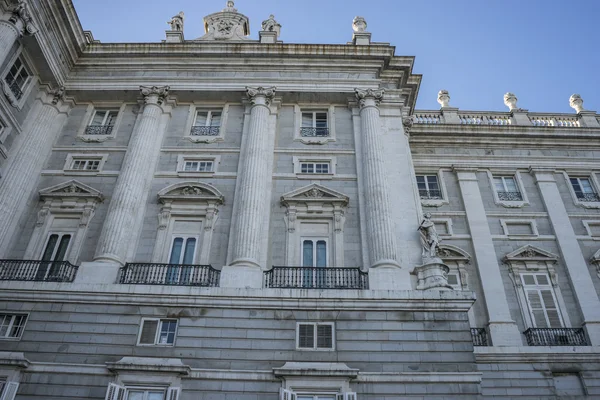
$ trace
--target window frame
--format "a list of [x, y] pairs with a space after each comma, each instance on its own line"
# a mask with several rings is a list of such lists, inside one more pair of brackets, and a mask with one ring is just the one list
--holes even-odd
[[[300, 321], [296, 321], [296, 351], [335, 351], [336, 347], [336, 335], [335, 322], [320, 322]], [[313, 328], [313, 348], [305, 347], [300, 347], [300, 325], [311, 325]], [[318, 347], [318, 326], [331, 326], [331, 348]]]
[[592, 189], [596, 195], [600, 196], [600, 185], [596, 177], [597, 171], [592, 171], [584, 172], [576, 171], [568, 172], [564, 171], [563, 174], [565, 181], [574, 203], [577, 206], [589, 209], [600, 209], [600, 201], [582, 201], [578, 198], [574, 188], [571, 182], [571, 179], [589, 179], [590, 185]]
[[[300, 236], [300, 265], [304, 268], [304, 241], [312, 241], [313, 245], [312, 255], [313, 257], [313, 267], [305, 266], [308, 268], [326, 268], [331, 266], [331, 258], [330, 253], [331, 253], [329, 240], [329, 236]], [[325, 266], [321, 267], [316, 266], [318, 255], [318, 249], [317, 245], [319, 241], [324, 241], [326, 254], [325, 255]]]
[[[194, 143], [210, 143], [221, 142], [225, 140], [225, 136], [227, 129], [230, 104], [226, 102], [221, 104], [213, 102], [195, 102], [189, 105], [187, 120], [183, 135], [184, 138]], [[221, 118], [218, 135], [191, 135], [192, 128], [195, 124], [199, 112], [221, 112]]]
[[[551, 283], [550, 276], [545, 272], [527, 271], [529, 272], [522, 272], [518, 275], [521, 280], [521, 284], [525, 293], [525, 297], [533, 329], [534, 328], [538, 328], [534, 312], [534, 308], [531, 303], [528, 293], [531, 291], [536, 291], [539, 297], [542, 308], [541, 309], [544, 313], [547, 326], [540, 328], [565, 328], [566, 326], [561, 311], [557, 296]], [[550, 318], [548, 314], [548, 307], [546, 307], [541, 291], [550, 291], [557, 315], [561, 326], [550, 326]], [[527, 275], [533, 275], [535, 280], [535, 285], [526, 284], [524, 276]], [[537, 276], [541, 276], [540, 275], [545, 277], [545, 278], [548, 283], [545, 285], [539, 284]], [[535, 311], [539, 311], [538, 307]]]
[[[503, 230], [504, 236], [510, 239], [511, 238], [521, 239], [525, 237], [530, 238], [539, 237], [539, 233], [537, 228], [537, 224], [535, 219], [500, 219], [500, 223]], [[510, 233], [510, 226], [513, 225], [526, 225], [526, 224], [530, 226], [532, 233], [526, 233], [522, 234], [518, 233]]]
[[[108, 154], [102, 154], [94, 153], [90, 154], [80, 153], [69, 153], [66, 158], [63, 170], [66, 175], [97, 175], [103, 172], [103, 169], [108, 157]], [[98, 168], [94, 170], [76, 169], [73, 168], [73, 164], [77, 161], [87, 161], [98, 162]]]
[[[441, 199], [427, 199], [421, 198], [419, 193], [419, 199], [422, 206], [427, 207], [440, 207], [444, 205], [449, 204], [448, 196], [444, 179], [444, 171], [440, 169], [434, 172], [430, 170], [419, 170], [415, 171], [414, 178], [415, 188], [418, 194], [419, 190], [417, 180], [417, 176], [436, 176], [441, 196]], [[427, 185], [428, 188], [428, 182]]]
[[[16, 341], [20, 341], [26, 328], [27, 322], [29, 321], [30, 313], [19, 313], [1, 312], [0, 315], [4, 315], [11, 316], [11, 320], [9, 323], [8, 328], [6, 333], [9, 333], [14, 324], [14, 321], [17, 316], [21, 317], [25, 317], [25, 321], [22, 325], [18, 336], [0, 336], [0, 340]], [[6, 383], [8, 383], [8, 379], [7, 381]]]
[[[521, 208], [530, 204], [529, 201], [528, 196], [523, 183], [521, 174], [519, 170], [510, 170], [510, 171], [499, 169], [495, 169], [486, 171], [494, 199], [494, 203], [498, 206], [506, 208]], [[522, 200], [501, 200], [499, 197], [495, 182], [495, 178], [505, 178], [508, 177], [512, 177], [515, 183], [517, 189], [521, 195]]]
[[[169, 265], [195, 265], [197, 256], [198, 256], [199, 247], [201, 247], [200, 236], [200, 232], [196, 235], [192, 235], [184, 233], [180, 234], [172, 233], [171, 238], [171, 243], [167, 257]], [[172, 255], [174, 245], [177, 238], [181, 238], [183, 240], [182, 247], [182, 252], [178, 258], [182, 261], [178, 263], [172, 263], [170, 262]], [[185, 253], [187, 246], [188, 240], [195, 239], [195, 243], [193, 253], [193, 258], [191, 263], [184, 263], [183, 261], [185, 258]], [[205, 221], [201, 221], [202, 226]]]
[[[329, 142], [336, 142], [335, 106], [332, 104], [322, 105], [311, 103], [300, 103], [293, 105], [294, 109], [294, 136], [293, 140], [309, 145], [312, 144], [325, 144]], [[302, 120], [303, 113], [313, 113], [313, 126], [315, 123], [316, 113], [326, 113], [327, 117], [327, 127], [329, 132], [329, 136], [309, 137], [301, 136], [301, 129], [303, 126]]]
[[[323, 157], [317, 156], [313, 157], [293, 156], [292, 160], [294, 167], [294, 173], [298, 179], [332, 179], [336, 174], [336, 170], [337, 160], [335, 156], [327, 157]], [[329, 164], [329, 173], [316, 173], [302, 172], [302, 164]]]
[[[21, 46], [6, 64], [1, 76], [1, 84], [6, 97], [11, 105], [19, 110], [21, 110], [30, 94], [34, 83], [37, 77], [37, 73], [32, 66], [33, 64]], [[22, 95], [19, 99], [15, 96], [6, 80], [6, 78], [10, 72], [10, 71], [17, 60], [20, 60], [23, 66], [27, 72], [28, 76], [22, 88], [20, 88]]]
[[[161, 347], [175, 347], [178, 334], [179, 326], [179, 319], [175, 318], [163, 318], [143, 317], [141, 321], [136, 344], [137, 346], [150, 347], [156, 346]], [[173, 343], [159, 343], [160, 335], [161, 330], [162, 332], [162, 326], [164, 322], [171, 322], [176, 321], [176, 326], [174, 334]], [[157, 325], [154, 339], [154, 343], [140, 343], [144, 326], [146, 321], [156, 321]]]
[[[208, 155], [193, 155], [179, 154], [177, 160], [177, 175], [183, 177], [207, 177], [214, 176], [217, 172], [218, 166], [220, 163], [220, 156]], [[212, 162], [212, 171], [185, 171], [185, 165], [189, 162]]]
[[[167, 382], [164, 384], [158, 384], [154, 386], [150, 386], [147, 384], [141, 384], [137, 385], [133, 383], [128, 385], [126, 385], [115, 383], [109, 383], [106, 391], [105, 400], [128, 400], [130, 391], [163, 391], [163, 400], [178, 400], [181, 393], [181, 387], [173, 386]], [[165, 379], [158, 379], [158, 382]], [[179, 378], [175, 381], [179, 382]], [[148, 396], [144, 396], [145, 400]]]
[[[86, 112], [78, 130], [77, 138], [85, 142], [103, 142], [110, 139], [114, 139], [117, 135], [117, 133], [120, 128], [127, 105], [127, 103], [117, 102], [96, 102], [87, 104]], [[114, 124], [112, 126], [111, 134], [103, 135], [99, 135], [87, 134], [87, 128], [92, 125], [93, 119], [98, 111], [116, 111], [117, 113]]]

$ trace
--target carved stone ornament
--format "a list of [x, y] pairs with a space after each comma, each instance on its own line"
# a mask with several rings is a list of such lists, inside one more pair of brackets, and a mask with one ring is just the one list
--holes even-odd
[[324, 197], [325, 193], [316, 188], [314, 188], [304, 193], [305, 197], [312, 198], [320, 198]]
[[383, 98], [385, 90], [383, 89], [364, 89], [355, 88], [355, 96], [359, 101], [361, 108], [369, 105], [373, 105], [378, 106]]
[[31, 35], [36, 34], [38, 30], [33, 21], [31, 15], [28, 10], [28, 3], [24, 0], [18, 0], [18, 1], [14, 8], [13, 8], [11, 17], [9, 19], [10, 22], [16, 25], [20, 20], [23, 25], [23, 29], [21, 32], [22, 35]]
[[172, 201], [193, 201], [191, 202], [205, 201], [216, 204], [223, 204], [224, 198], [222, 194], [213, 186], [205, 183], [197, 182], [182, 182], [177, 184], [171, 185], [159, 191], [158, 196], [159, 203], [166, 204]]
[[184, 28], [184, 19], [185, 19], [183, 10], [182, 12], [181, 10], [177, 15], [173, 16], [170, 21], [166, 22], [171, 26], [171, 31], [183, 32]]
[[64, 86], [60, 86], [59, 88], [54, 89], [49, 92], [49, 94], [53, 96], [52, 100], [52, 104], [56, 105], [59, 101], [64, 99], [65, 91], [65, 90]]
[[432, 262], [430, 263], [415, 267], [414, 272], [417, 276], [417, 290], [452, 290], [452, 287], [448, 283], [447, 279], [450, 268], [441, 262]]
[[440, 90], [438, 93], [437, 101], [443, 109], [445, 107], [449, 107], [450, 96], [448, 91], [446, 90]]
[[559, 257], [556, 255], [540, 248], [529, 245], [526, 245], [508, 254], [504, 257], [504, 261], [508, 263], [511, 261], [521, 261], [525, 260], [532, 261], [540, 261], [554, 263], [558, 261]]
[[361, 33], [366, 32], [367, 24], [366, 20], [362, 17], [360, 16], [356, 16], [353, 21], [353, 22], [352, 26], [355, 33]]
[[[267, 87], [269, 88], [260, 87], [256, 88], [246, 87], [247, 95], [253, 105], [256, 104], [264, 104], [268, 106], [271, 102], [276, 92], [276, 87]], [[263, 99], [263, 101], [258, 101], [259, 98]]]
[[407, 134], [409, 134], [412, 127], [414, 123], [414, 117], [410, 116], [408, 117], [404, 117], [402, 120], [404, 131]]
[[40, 190], [39, 194], [41, 199], [54, 198], [65, 198], [69, 197], [82, 198], [89, 198], [97, 202], [103, 202], [103, 197], [100, 191], [75, 180], [71, 180], [48, 188]]
[[509, 109], [511, 111], [518, 109], [517, 104], [518, 99], [517, 99], [516, 95], [510, 92], [507, 92], [504, 96], [504, 103]]
[[203, 194], [203, 190], [201, 188], [192, 186], [187, 186], [181, 189], [181, 194], [184, 196], [199, 196]]
[[214, 13], [204, 17], [205, 29], [206, 34], [195, 40], [250, 40], [246, 37], [250, 34], [249, 22], [248, 18], [244, 15], [237, 12], [237, 10], [234, 6], [234, 2], [230, 0], [226, 3], [226, 8], [221, 12]]
[[439, 244], [441, 240], [438, 234], [433, 221], [431, 221], [431, 214], [426, 212], [418, 229], [421, 235], [422, 251], [423, 264], [429, 263], [433, 260], [439, 260], [438, 255]]
[[140, 92], [144, 99], [145, 104], [154, 104], [161, 105], [169, 93], [170, 87], [168, 86], [164, 86], [160, 87], [156, 86], [148, 87], [144, 86], [140, 86]]
[[583, 107], [583, 101], [582, 97], [578, 94], [573, 94], [572, 96], [571, 94], [569, 101], [570, 107], [571, 107], [578, 113], [579, 113], [586, 110]]
[[262, 30], [265, 31], [273, 31], [278, 32], [278, 28], [282, 26], [275, 20], [274, 15], [271, 14], [268, 19], [263, 21], [262, 24]]

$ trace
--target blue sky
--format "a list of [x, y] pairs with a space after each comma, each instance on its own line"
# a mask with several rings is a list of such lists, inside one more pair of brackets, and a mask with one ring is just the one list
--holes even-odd
[[[436, 98], [439, 89], [450, 90], [452, 106], [467, 110], [483, 110], [506, 111], [502, 97], [508, 90], [517, 94], [519, 107], [538, 112], [574, 112], [568, 105], [568, 97], [574, 93], [582, 94], [585, 109], [600, 111], [600, 53], [598, 45], [600, 19], [600, 0], [411, 0], [236, 0], [236, 8], [250, 18], [251, 38], [257, 38], [261, 21], [273, 13], [282, 27], [281, 40], [287, 43], [346, 43], [352, 39], [351, 21], [357, 15], [365, 16], [374, 42], [387, 42], [395, 46], [397, 55], [417, 56], [413, 72], [423, 76], [417, 105], [418, 109], [438, 109]], [[203, 35], [203, 16], [224, 9], [226, 0], [73, 0], [83, 28], [92, 31], [95, 38], [104, 42], [158, 42], [164, 39], [167, 21], [180, 10], [185, 12], [185, 39], [193, 39]]]

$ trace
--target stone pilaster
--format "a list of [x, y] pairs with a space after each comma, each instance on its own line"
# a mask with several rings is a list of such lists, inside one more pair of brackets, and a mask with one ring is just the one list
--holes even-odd
[[585, 259], [582, 254], [581, 249], [558, 188], [553, 170], [547, 170], [540, 168], [532, 168], [531, 172], [535, 179], [540, 191], [553, 228], [567, 272], [571, 281], [571, 286], [579, 305], [583, 319], [583, 325], [593, 346], [600, 346], [600, 301], [597, 294]]
[[161, 118], [164, 112], [163, 103], [169, 91], [169, 87], [141, 87], [141, 93], [144, 99], [143, 111], [136, 122], [123, 163], [121, 171], [113, 192], [108, 211], [96, 249], [95, 261], [124, 264], [126, 260], [129, 246], [136, 241], [134, 237], [142, 224], [149, 188], [154, 172], [153, 166], [160, 150], [164, 127], [161, 123]]
[[[366, 229], [369, 258], [370, 275], [381, 275], [382, 271], [387, 271], [385, 279], [381, 280], [370, 278], [376, 287], [371, 286], [372, 289], [391, 289], [410, 288], [410, 282], [407, 275], [403, 287], [398, 287], [399, 282], [390, 275], [400, 269], [400, 265], [398, 261], [398, 249], [393, 220], [389, 191], [389, 187], [386, 177], [386, 167], [383, 156], [383, 149], [381, 141], [381, 124], [378, 106], [383, 97], [383, 90], [365, 89], [367, 90], [356, 89], [355, 93], [360, 105], [361, 133], [362, 182], [366, 217]], [[389, 287], [379, 285], [387, 283]], [[381, 267], [381, 271], [373, 271]]]
[[33, 106], [23, 127], [23, 132], [20, 136], [15, 151], [10, 154], [5, 172], [0, 182], [0, 258], [7, 257], [11, 239], [15, 236], [17, 224], [37, 183], [42, 169], [51, 151], [54, 141], [65, 121], [71, 106], [63, 100], [64, 94], [64, 88], [40, 92]]
[[250, 116], [244, 145], [242, 149], [234, 208], [236, 216], [231, 229], [233, 240], [231, 250], [231, 263], [223, 269], [221, 277], [221, 286], [232, 287], [262, 287], [262, 269], [260, 263], [261, 256], [264, 251], [264, 221], [269, 219], [269, 210], [272, 173], [269, 169], [273, 158], [273, 136], [270, 132], [270, 104], [275, 94], [275, 88], [247, 88], [247, 95], [251, 102]]
[[478, 183], [475, 169], [455, 169], [458, 179], [474, 250], [482, 290], [485, 298], [484, 302], [486, 306], [489, 319], [489, 329], [493, 346], [523, 346], [521, 335], [515, 322], [511, 317], [507, 298], [493, 242]]
[[0, 65], [3, 64], [9, 52], [20, 36], [36, 34], [37, 30], [27, 8], [27, 2], [23, 0], [20, 0], [17, 5], [13, 8], [12, 13], [8, 20], [0, 20]]

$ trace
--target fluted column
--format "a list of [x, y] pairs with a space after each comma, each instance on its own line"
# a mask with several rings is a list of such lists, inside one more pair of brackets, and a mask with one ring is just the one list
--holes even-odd
[[269, 219], [269, 210], [272, 174], [269, 168], [272, 164], [273, 156], [273, 138], [270, 120], [271, 111], [269, 107], [275, 94], [275, 88], [260, 88], [247, 88], [247, 94], [251, 104], [249, 120], [244, 145], [241, 151], [240, 163], [234, 208], [236, 217], [232, 224], [232, 231], [231, 264], [224, 269], [221, 278], [221, 286], [240, 287], [262, 287], [262, 271], [260, 262], [263, 249], [264, 235], [264, 221]]
[[94, 261], [115, 262], [123, 264], [127, 255], [129, 246], [135, 243], [135, 237], [143, 220], [149, 185], [154, 173], [154, 168], [149, 167], [155, 164], [162, 141], [161, 117], [164, 111], [162, 105], [169, 91], [169, 87], [141, 87], [141, 93], [144, 98], [144, 105], [142, 113], [136, 122], [116, 185], [110, 203], [108, 211], [97, 246]]
[[17, 5], [13, 8], [12, 13], [8, 20], [0, 20], [0, 65], [2, 65], [15, 42], [16, 42], [20, 36], [36, 34], [37, 30], [27, 8], [27, 2], [23, 0], [20, 0]]
[[381, 126], [378, 105], [383, 97], [383, 89], [377, 90], [370, 89], [364, 90], [356, 89], [356, 96], [360, 103], [363, 185], [365, 203], [367, 236], [370, 261], [370, 268], [383, 267], [399, 267], [397, 241], [394, 233], [393, 218], [388, 185], [380, 135]]
[[25, 123], [14, 153], [9, 154], [9, 158], [5, 172], [0, 181], [0, 258], [7, 257], [11, 239], [15, 236], [15, 229], [31, 195], [36, 186], [41, 171], [51, 151], [53, 143], [64, 123], [71, 105], [64, 102], [64, 89], [60, 88], [55, 90], [41, 91], [29, 114]]

